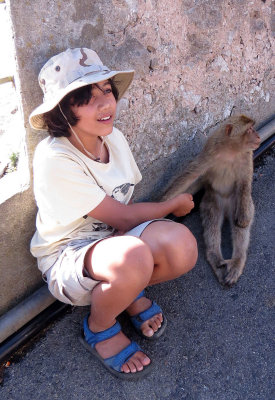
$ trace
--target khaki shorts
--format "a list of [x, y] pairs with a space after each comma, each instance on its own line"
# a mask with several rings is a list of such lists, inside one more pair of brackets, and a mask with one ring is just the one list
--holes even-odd
[[[84, 274], [84, 259], [86, 254], [89, 249], [102, 239], [92, 241], [88, 239], [72, 240], [60, 253], [59, 255], [44, 257], [39, 260], [40, 263], [44, 261], [48, 263], [50, 258], [53, 257], [54, 262], [50, 269], [48, 269], [44, 275], [44, 278], [48, 285], [49, 290], [55, 298], [64, 303], [81, 306], [89, 305], [91, 302], [91, 292], [95, 286], [100, 282], [88, 276], [88, 272]], [[157, 220], [151, 220], [140, 224], [124, 234], [137, 237], [140, 237], [145, 228], [152, 222]], [[170, 221], [167, 219], [159, 219], [163, 221]]]

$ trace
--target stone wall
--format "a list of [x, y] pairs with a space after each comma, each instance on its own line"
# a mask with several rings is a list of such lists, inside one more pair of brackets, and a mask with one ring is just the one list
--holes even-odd
[[[272, 47], [274, 43], [274, 19], [272, 24], [272, 0], [226, 0], [173, 0], [103, 0], [99, 1], [79, 0], [58, 1], [48, 0], [9, 0], [9, 6], [13, 25], [18, 68], [18, 78], [27, 133], [28, 152], [31, 160], [35, 146], [45, 136], [31, 130], [28, 124], [28, 115], [41, 101], [42, 94], [37, 82], [37, 74], [48, 58], [70, 47], [90, 47], [98, 52], [104, 64], [112, 68], [136, 70], [135, 80], [126, 96], [121, 101], [116, 125], [125, 133], [144, 177], [143, 183], [137, 188], [137, 198], [156, 198], [170, 178], [197, 152], [212, 128], [231, 114], [242, 112], [252, 116], [260, 123], [273, 113], [274, 95], [272, 69]], [[5, 299], [1, 300], [0, 309], [5, 310], [40, 282], [37, 277], [34, 283], [30, 273], [23, 275], [25, 263], [30, 264], [25, 248], [26, 240], [21, 242], [19, 237], [17, 250], [24, 254], [20, 262], [9, 258], [8, 254], [1, 261], [1, 275], [5, 267], [14, 271], [13, 276], [19, 274], [23, 281], [13, 293], [5, 295]], [[31, 186], [25, 196], [25, 207], [30, 220], [26, 225], [26, 235], [31, 237], [34, 227], [35, 206]], [[30, 267], [36, 277], [35, 259]], [[0, 289], [10, 286], [2, 281]], [[14, 212], [20, 213], [20, 203], [17, 208]]]

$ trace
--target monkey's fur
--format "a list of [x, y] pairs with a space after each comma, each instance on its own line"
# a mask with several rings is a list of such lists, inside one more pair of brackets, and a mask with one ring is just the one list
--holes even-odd
[[[164, 199], [169, 199], [180, 193], [189, 192], [194, 194], [200, 187], [204, 187], [205, 192], [200, 205], [200, 213], [204, 230], [204, 237], [207, 259], [221, 284], [229, 286], [235, 284], [243, 271], [245, 264], [250, 235], [250, 230], [254, 215], [254, 206], [251, 195], [253, 171], [253, 151], [260, 145], [260, 138], [253, 128], [255, 122], [248, 117], [242, 115], [231, 117], [209, 137], [202, 151], [187, 167], [183, 173], [172, 185], [164, 195]], [[230, 221], [232, 233], [232, 258], [224, 260], [221, 251], [221, 229], [225, 217]]]

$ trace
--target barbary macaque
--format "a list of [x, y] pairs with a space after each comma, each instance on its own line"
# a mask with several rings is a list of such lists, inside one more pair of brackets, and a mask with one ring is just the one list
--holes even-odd
[[[255, 123], [252, 119], [244, 115], [231, 117], [209, 137], [202, 151], [187, 167], [183, 173], [172, 185], [164, 195], [164, 199], [168, 199], [180, 193], [189, 192], [193, 193], [203, 186], [205, 190], [200, 206], [200, 213], [204, 230], [204, 238], [206, 249], [206, 257], [221, 284], [228, 286], [235, 284], [242, 273], [245, 265], [250, 235], [250, 230], [254, 215], [254, 206], [251, 195], [253, 171], [253, 151], [260, 146], [260, 138], [253, 127]], [[232, 258], [225, 260], [222, 255], [221, 246], [221, 230], [225, 218], [229, 219], [232, 232]]]

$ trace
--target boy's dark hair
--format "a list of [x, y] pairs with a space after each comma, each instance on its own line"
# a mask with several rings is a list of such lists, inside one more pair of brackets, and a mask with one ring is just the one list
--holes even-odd
[[[72, 126], [76, 125], [78, 119], [74, 112], [72, 111], [71, 106], [80, 106], [88, 104], [91, 98], [91, 93], [92, 85], [87, 85], [71, 92], [64, 97], [60, 102], [60, 106], [68, 121], [65, 119], [60, 110], [58, 105], [50, 111], [44, 114], [44, 120], [48, 127], [48, 132], [50, 136], [57, 137], [70, 137], [71, 134], [69, 128], [68, 122]], [[113, 81], [109, 79], [110, 85], [111, 83], [112, 92], [117, 102], [119, 93]]]

